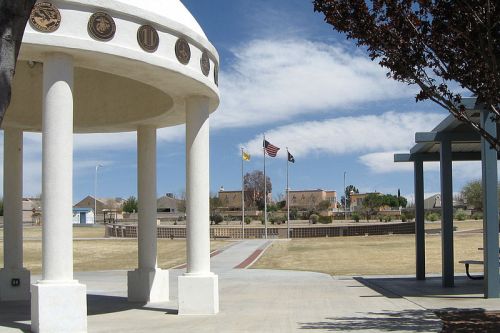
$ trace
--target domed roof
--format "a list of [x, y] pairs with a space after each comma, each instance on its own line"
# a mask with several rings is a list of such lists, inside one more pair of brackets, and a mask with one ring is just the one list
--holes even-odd
[[126, 5], [133, 6], [142, 10], [154, 13], [167, 19], [175, 21], [197, 33], [203, 37], [206, 38], [206, 37], [202, 29], [196, 20], [186, 8], [179, 0], [115, 0]]

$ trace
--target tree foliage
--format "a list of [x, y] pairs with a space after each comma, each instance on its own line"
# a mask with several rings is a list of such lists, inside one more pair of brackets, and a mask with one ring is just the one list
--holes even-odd
[[[245, 205], [249, 207], [255, 207], [261, 210], [264, 208], [264, 175], [262, 171], [258, 170], [253, 171], [245, 174], [244, 179]], [[266, 188], [267, 194], [272, 193], [272, 184], [270, 178], [266, 175]]]
[[138, 211], [138, 203], [137, 199], [133, 196], [130, 196], [123, 204], [122, 210], [125, 212], [129, 213], [133, 213]]
[[[359, 190], [353, 185], [348, 185], [345, 189], [345, 195], [343, 199], [346, 200], [346, 207], [349, 208], [351, 204], [351, 193], [359, 193]], [[342, 203], [344, 203], [343, 201]]]
[[500, 2], [496, 0], [325, 0], [314, 0], [314, 10], [325, 14], [325, 21], [333, 26], [337, 31], [346, 34], [347, 38], [356, 40], [357, 45], [366, 49], [370, 58], [389, 70], [388, 76], [401, 82], [419, 85], [420, 91], [416, 97], [417, 101], [430, 100], [445, 108], [458, 119], [470, 125], [500, 151], [500, 142], [485, 131], [480, 124], [470, 118], [461, 102], [463, 97], [457, 91], [456, 84], [473, 93], [477, 98], [478, 104], [492, 111], [497, 123], [500, 119], [500, 23]]
[[328, 200], [323, 200], [319, 202], [317, 206], [317, 209], [321, 211], [328, 210], [330, 208], [331, 204], [332, 203]]
[[22, 41], [25, 27], [30, 14], [36, 0], [0, 0], [0, 126], [2, 123], [5, 112], [10, 103], [11, 95], [11, 86], [17, 60]]
[[464, 199], [466, 200], [467, 204], [473, 206], [475, 209], [482, 210], [483, 206], [483, 200], [482, 185], [480, 180], [474, 180], [467, 183], [462, 189], [461, 193]]

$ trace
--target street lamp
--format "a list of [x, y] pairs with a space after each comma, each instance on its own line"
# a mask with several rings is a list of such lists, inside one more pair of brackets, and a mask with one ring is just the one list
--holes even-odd
[[346, 181], [345, 183], [346, 175], [346, 171], [344, 171], [344, 189], [343, 187], [344, 195], [344, 220], [347, 220], [346, 215], [346, 204], [347, 200], [346, 191]]
[[99, 164], [95, 166], [95, 170], [94, 187], [94, 224], [96, 224], [97, 214], [97, 176], [97, 172], [99, 167], [103, 167], [103, 165]]

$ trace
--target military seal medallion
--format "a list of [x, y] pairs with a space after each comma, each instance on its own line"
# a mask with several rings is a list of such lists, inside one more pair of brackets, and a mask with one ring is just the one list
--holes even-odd
[[190, 47], [187, 41], [183, 38], [179, 38], [176, 43], [175, 46], [175, 51], [178, 61], [186, 66], [189, 63], [191, 55]]
[[137, 36], [137, 40], [142, 49], [148, 52], [155, 52], [159, 45], [159, 36], [156, 30], [152, 27], [148, 25], [143, 25], [138, 29]]
[[61, 16], [59, 10], [52, 4], [48, 2], [37, 2], [34, 6], [29, 19], [31, 26], [35, 29], [41, 32], [48, 32], [48, 33], [56, 31], [59, 27], [61, 22]]
[[95, 12], [90, 18], [88, 24], [88, 30], [91, 36], [98, 40], [107, 41], [111, 40], [114, 36], [116, 31], [116, 27], [115, 23], [113, 19], [109, 14], [102, 12]]
[[210, 61], [209, 56], [207, 51], [205, 50], [202, 54], [202, 56], [200, 60], [201, 69], [203, 74], [208, 77], [210, 70]]

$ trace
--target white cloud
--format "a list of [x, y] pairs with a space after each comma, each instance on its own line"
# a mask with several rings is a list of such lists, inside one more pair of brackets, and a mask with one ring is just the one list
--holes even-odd
[[[363, 153], [384, 151], [389, 152], [409, 149], [414, 143], [414, 132], [419, 131], [426, 131], [443, 119], [445, 115], [433, 113], [420, 113], [416, 112], [406, 113], [387, 112], [380, 115], [370, 115], [354, 117], [342, 117], [320, 121], [313, 121], [288, 125], [267, 132], [266, 136], [270, 142], [282, 148], [289, 147], [294, 156], [298, 157], [316, 153], [341, 154]], [[252, 140], [242, 145], [254, 154], [262, 152], [262, 136], [258, 135]]]
[[365, 54], [349, 52], [339, 44], [329, 44], [301, 39], [282, 40], [276, 39], [255, 39], [234, 50], [235, 62], [221, 73], [220, 86], [222, 96], [220, 109], [213, 116], [214, 127], [245, 127], [290, 119], [299, 115], [352, 109], [363, 103], [388, 100], [414, 95], [414, 90], [385, 76], [386, 71], [368, 58]]

